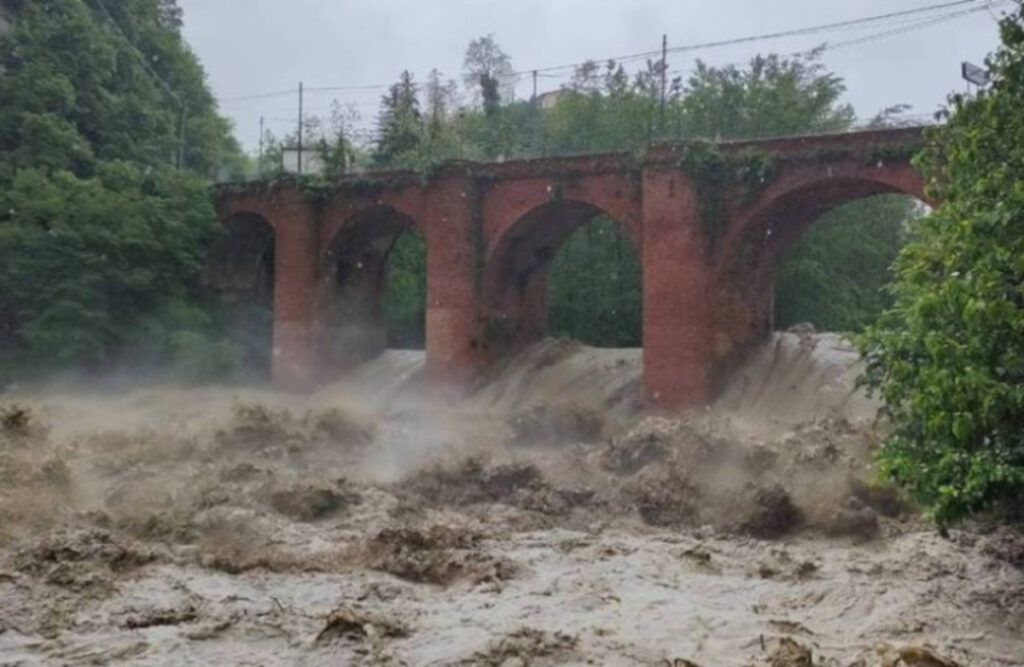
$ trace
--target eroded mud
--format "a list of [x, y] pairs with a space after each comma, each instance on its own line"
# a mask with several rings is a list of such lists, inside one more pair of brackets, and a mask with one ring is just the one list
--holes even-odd
[[[131, 664], [658, 665], [1024, 665], [1024, 538], [1012, 531], [971, 524], [940, 538], [895, 492], [874, 482], [869, 461], [879, 432], [866, 399], [852, 395], [850, 358], [782, 338], [775, 363], [747, 368], [745, 385], [708, 413], [679, 420], [637, 412], [635, 370], [630, 353], [553, 345], [535, 350], [463, 401], [434, 402], [403, 386], [418, 362], [408, 353], [396, 353], [350, 382], [306, 399], [253, 391], [152, 389], [102, 398], [74, 394], [15, 397], [24, 410], [5, 409], [0, 429], [0, 658], [3, 664]], [[799, 406], [814, 392], [819, 410], [761, 420], [766, 379], [783, 377]], [[586, 391], [573, 395], [561, 385], [591, 378]]]

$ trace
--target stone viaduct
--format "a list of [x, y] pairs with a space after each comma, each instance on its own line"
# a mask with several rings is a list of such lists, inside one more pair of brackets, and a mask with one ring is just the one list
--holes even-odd
[[207, 281], [215, 288], [273, 295], [272, 377], [281, 387], [311, 389], [385, 347], [376, 302], [383, 285], [386, 256], [398, 233], [418, 229], [427, 243], [426, 374], [431, 382], [460, 384], [491, 361], [545, 335], [547, 278], [550, 263], [568, 234], [600, 213], [617, 219], [633, 243], [643, 266], [643, 367], [645, 394], [652, 403], [668, 408], [701, 406], [711, 398], [721, 378], [771, 331], [775, 272], [784, 253], [810, 224], [831, 208], [852, 199], [883, 193], [904, 193], [924, 200], [923, 181], [908, 160], [922, 142], [922, 128], [903, 128], [749, 141], [661, 145], [640, 154], [617, 153], [490, 163], [449, 162], [427, 176], [403, 171], [365, 174], [314, 185], [299, 179], [218, 186], [216, 211], [228, 232], [208, 257]]

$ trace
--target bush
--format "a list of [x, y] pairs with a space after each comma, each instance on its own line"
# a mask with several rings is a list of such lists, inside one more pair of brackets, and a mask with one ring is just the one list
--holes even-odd
[[883, 471], [900, 484], [943, 525], [971, 513], [992, 512], [1006, 517], [1020, 514], [1024, 484], [1024, 115], [1024, 8], [1001, 22], [1002, 46], [987, 62], [992, 82], [989, 89], [973, 97], [953, 96], [949, 123], [932, 131], [927, 147], [916, 160], [928, 179], [930, 195], [944, 203], [936, 212], [911, 224], [909, 242], [895, 262], [896, 281], [890, 289], [896, 302], [859, 341], [868, 363], [866, 381], [885, 400], [894, 428], [879, 454]]

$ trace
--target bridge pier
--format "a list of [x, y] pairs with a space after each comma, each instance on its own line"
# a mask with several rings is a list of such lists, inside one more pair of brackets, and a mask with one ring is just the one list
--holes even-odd
[[655, 405], [666, 408], [705, 406], [709, 396], [710, 312], [708, 298], [709, 267], [707, 246], [702, 230], [697, 192], [692, 182], [677, 169], [648, 168], [643, 176], [643, 362], [645, 395]]
[[317, 237], [314, 214], [304, 202], [290, 202], [281, 208], [275, 219], [275, 266], [273, 344], [271, 363], [271, 373], [274, 384], [285, 389], [295, 391], [308, 391], [316, 386], [318, 364], [315, 338]]
[[480, 317], [480, 255], [483, 251], [479, 217], [479, 196], [477, 183], [466, 177], [449, 177], [433, 183], [425, 228], [427, 256], [426, 357], [427, 378], [432, 383], [457, 386], [468, 381], [477, 370], [481, 362]]

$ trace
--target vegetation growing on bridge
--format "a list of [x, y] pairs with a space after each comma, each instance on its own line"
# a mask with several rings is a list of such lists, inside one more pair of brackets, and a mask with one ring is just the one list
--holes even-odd
[[721, 228], [729, 198], [737, 195], [742, 203], [750, 202], [772, 179], [777, 165], [772, 155], [749, 150], [734, 154], [724, 152], [714, 144], [701, 141], [682, 145], [678, 166], [690, 176], [696, 184], [700, 196], [702, 220], [706, 227], [706, 235], [710, 243], [714, 245]]

